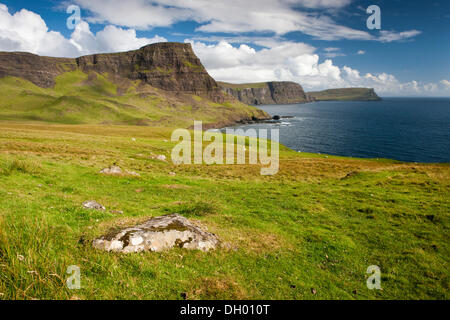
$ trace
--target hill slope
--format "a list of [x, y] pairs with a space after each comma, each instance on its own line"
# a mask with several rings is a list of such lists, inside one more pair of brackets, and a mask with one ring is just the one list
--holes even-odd
[[193, 120], [202, 120], [210, 126], [220, 126], [253, 118], [268, 118], [267, 113], [242, 103], [222, 92], [215, 81], [207, 72], [192, 50], [190, 44], [170, 43], [159, 43], [146, 46], [138, 50], [121, 53], [91, 55], [74, 59], [42, 57], [27, 53], [0, 52], [0, 95], [5, 98], [0, 100], [0, 120], [31, 120], [75, 124], [122, 124], [189, 127]]
[[305, 93], [303, 89], [299, 84], [292, 82], [266, 82], [258, 83], [234, 84], [222, 82], [217, 82], [225, 92], [233, 96], [243, 103], [253, 105], [276, 104], [304, 103], [311, 101]]
[[374, 89], [370, 88], [342, 88], [340, 89], [330, 89], [322, 91], [312, 92], [308, 92], [307, 94], [317, 101], [330, 101], [334, 100], [357, 101], [378, 101], [382, 99], [375, 93]]

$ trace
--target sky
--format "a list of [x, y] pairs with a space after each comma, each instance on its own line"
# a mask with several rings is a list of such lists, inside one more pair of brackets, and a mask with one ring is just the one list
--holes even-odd
[[[169, 41], [190, 43], [210, 74], [217, 80], [235, 83], [270, 81], [293, 81], [299, 83], [308, 91], [345, 87], [371, 87], [381, 96], [450, 96], [450, 0], [216, 0], [71, 0], [67, 1], [45, 0], [0, 0], [0, 51], [24, 51], [46, 56], [75, 57], [88, 54], [134, 50], [151, 43]], [[380, 8], [380, 29], [368, 29], [367, 20], [373, 15], [366, 10], [374, 4]], [[79, 7], [80, 19], [74, 19], [74, 6]]]

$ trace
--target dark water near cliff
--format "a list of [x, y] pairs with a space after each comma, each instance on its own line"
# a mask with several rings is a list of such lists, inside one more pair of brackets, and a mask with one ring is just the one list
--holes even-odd
[[272, 115], [295, 116], [290, 119], [283, 119], [281, 124], [258, 124], [241, 126], [241, 128], [280, 128], [280, 143], [295, 150], [303, 152], [320, 153], [343, 156], [367, 158], [386, 158], [412, 162], [450, 162], [450, 98], [386, 98], [381, 102], [319, 102], [306, 104], [265, 106], [259, 107]]

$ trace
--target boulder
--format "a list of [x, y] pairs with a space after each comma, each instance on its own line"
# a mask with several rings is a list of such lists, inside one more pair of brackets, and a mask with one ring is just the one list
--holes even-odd
[[90, 200], [92, 201], [87, 201], [83, 203], [83, 208], [93, 210], [97, 210], [104, 211], [106, 208], [102, 205], [96, 202], [97, 201]]
[[172, 214], [149, 219], [144, 223], [131, 228], [127, 228], [111, 234], [103, 236], [93, 241], [93, 247], [101, 250], [125, 253], [142, 252], [142, 251], [159, 252], [176, 247], [192, 250], [208, 251], [214, 249], [219, 245], [219, 241], [216, 235], [205, 231], [187, 219], [177, 214]]

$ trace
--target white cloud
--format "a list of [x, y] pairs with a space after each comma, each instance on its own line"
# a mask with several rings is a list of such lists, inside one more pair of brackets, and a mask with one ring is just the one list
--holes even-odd
[[44, 20], [36, 13], [23, 9], [13, 14], [10, 14], [6, 5], [0, 3], [0, 50], [5, 51], [23, 51], [43, 55], [61, 57], [74, 57], [86, 54], [105, 52], [113, 52], [130, 50], [138, 48], [151, 43], [166, 41], [164, 38], [157, 36], [150, 38], [138, 38], [134, 29], [124, 29], [109, 25], [95, 34], [91, 32], [88, 24], [82, 21], [76, 28], [72, 34], [70, 39], [65, 38], [61, 33], [49, 30]]
[[440, 81], [441, 84], [448, 89], [450, 89], [450, 81], [449, 81], [445, 79], [444, 79]]
[[380, 30], [380, 37], [377, 39], [382, 42], [386, 42], [401, 41], [410, 39], [422, 33], [420, 32], [422, 31], [414, 30], [406, 31], [402, 32], [398, 32], [382, 30], [381, 32]]
[[328, 47], [324, 49], [325, 53], [324, 56], [328, 58], [333, 58], [341, 56], [345, 56], [347, 55], [339, 51], [341, 50], [340, 48], [332, 47]]
[[71, 37], [71, 42], [76, 46], [81, 54], [87, 54], [105, 52], [118, 52], [134, 50], [149, 44], [159, 42], [163, 42], [167, 41], [166, 39], [158, 36], [151, 38], [138, 38], [136, 35], [136, 31], [132, 29], [124, 29], [114, 26], [108, 25], [102, 30], [94, 34], [90, 31], [89, 25], [83, 21], [75, 27], [76, 28]]
[[[436, 95], [449, 94], [450, 82], [444, 79], [438, 83], [420, 83], [416, 81], [400, 82], [392, 75], [384, 73], [368, 73], [361, 75], [359, 71], [348, 66], [340, 67], [335, 65], [331, 59], [321, 60], [314, 47], [307, 44], [284, 41], [279, 37], [261, 38], [248, 38], [249, 41], [265, 48], [258, 50], [246, 44], [234, 45], [227, 41], [222, 41], [215, 44], [206, 44], [201, 41], [185, 40], [192, 43], [195, 51], [205, 65], [210, 74], [218, 80], [233, 82], [250, 82], [280, 80], [299, 82], [309, 91], [329, 88], [359, 86], [375, 88], [380, 95]], [[36, 13], [23, 9], [13, 14], [9, 13], [6, 5], [0, 4], [0, 51], [26, 51], [42, 55], [72, 57], [99, 52], [116, 52], [136, 49], [150, 43], [166, 41], [166, 39], [156, 36], [152, 38], [139, 38], [135, 30], [108, 25], [96, 33], [91, 32], [88, 22], [83, 21], [78, 25], [68, 40], [58, 32], [50, 31], [44, 20]], [[340, 48], [330, 47], [324, 49], [326, 56], [340, 54]], [[394, 33], [383, 33], [384, 41], [395, 41]], [[261, 8], [270, 7], [269, 1], [262, 0]], [[274, 11], [275, 16], [281, 12], [290, 16], [292, 11]], [[400, 38], [405, 39], [412, 37], [412, 33], [404, 33]], [[280, 0], [276, 3], [292, 4], [293, 0]], [[132, 0], [136, 3], [147, 4], [145, 0]], [[314, 3], [315, 6], [324, 5], [326, 1]], [[336, 1], [335, 5], [344, 5], [345, 1]], [[178, 3], [177, 0], [167, 0], [166, 3]], [[303, 5], [312, 5], [312, 2], [302, 1]], [[120, 14], [126, 17], [126, 8]]]
[[[364, 30], [359, 30], [340, 25], [333, 20], [323, 9], [336, 9], [344, 7], [349, 4], [352, 0], [263, 0], [253, 1], [231, 0], [197, 0], [193, 1], [179, 0], [95, 0], [75, 0], [78, 4], [92, 13], [89, 21], [108, 23], [128, 27], [147, 30], [156, 27], [166, 27], [181, 21], [195, 21], [201, 24], [196, 31], [212, 33], [216, 32], [237, 34], [247, 32], [271, 32], [277, 35], [283, 35], [290, 32], [299, 31], [318, 39], [329, 40], [349, 39], [360, 40], [394, 41], [398, 39], [410, 38], [417, 34], [415, 30], [398, 33], [389, 31], [379, 38]], [[301, 7], [309, 8], [303, 11]]]
[[364, 50], [360, 50], [356, 53], [359, 55], [364, 55], [366, 52]]
[[[360, 71], [347, 66], [341, 68], [335, 65], [331, 59], [321, 62], [315, 48], [305, 44], [287, 42], [274, 44], [274, 47], [257, 50], [247, 45], [234, 46], [227, 42], [223, 41], [216, 44], [206, 44], [202, 42], [186, 40], [193, 45], [193, 49], [200, 58], [209, 72], [216, 80], [236, 83], [274, 81], [292, 81], [300, 83], [307, 91], [321, 90], [329, 88], [352, 87], [364, 87], [375, 88], [376, 92], [383, 96], [412, 96], [441, 95], [445, 94], [436, 83], [423, 84], [416, 81], [401, 82], [393, 75], [385, 73], [367, 73], [361, 76]], [[442, 80], [440, 85], [450, 87], [450, 81]], [[324, 51], [336, 52], [335, 47]]]
[[23, 51], [37, 53], [44, 55], [54, 55], [55, 51], [59, 56], [70, 56], [76, 48], [58, 32], [49, 31], [45, 22], [39, 15], [25, 9], [20, 10], [13, 15], [10, 14], [6, 5], [0, 3], [0, 50], [13, 51]]

